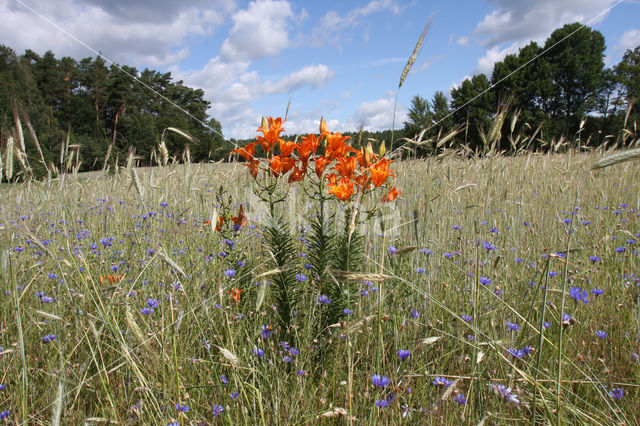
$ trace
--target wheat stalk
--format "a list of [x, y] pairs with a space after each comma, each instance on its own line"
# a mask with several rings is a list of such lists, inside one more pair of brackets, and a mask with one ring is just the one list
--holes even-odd
[[48, 175], [50, 175], [50, 171], [47, 165], [38, 139], [36, 133], [28, 116], [22, 104], [18, 104], [19, 109], [22, 116], [26, 124], [30, 134], [35, 144], [37, 150], [40, 156], [42, 164], [43, 164], [46, 170]]
[[429, 19], [423, 30], [415, 46], [412, 53], [407, 62], [404, 68], [399, 82], [398, 89], [402, 86], [406, 78], [417, 58], [421, 50], [422, 45], [425, 38], [427, 34], [433, 20], [433, 14]]
[[624, 162], [640, 158], [640, 147], [635, 149], [629, 150], [624, 152], [618, 153], [605, 157], [601, 159], [592, 166], [591, 170], [595, 170], [600, 169]]

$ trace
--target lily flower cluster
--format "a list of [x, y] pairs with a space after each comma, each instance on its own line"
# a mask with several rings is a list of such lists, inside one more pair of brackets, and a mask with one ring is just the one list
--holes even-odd
[[[256, 179], [261, 168], [260, 161], [255, 155], [255, 149], [259, 144], [267, 155], [268, 167], [262, 169], [277, 179], [288, 174], [288, 183], [299, 182], [313, 172], [321, 182], [327, 181], [328, 192], [343, 202], [349, 201], [356, 194], [360, 192], [364, 193], [385, 185], [389, 176], [393, 176], [392, 171], [389, 167], [392, 162], [383, 157], [384, 153], [382, 148], [379, 156], [375, 155], [370, 143], [366, 148], [358, 150], [345, 143], [351, 137], [328, 131], [326, 123], [322, 118], [320, 126], [320, 135], [310, 134], [301, 138], [300, 142], [285, 141], [279, 135], [284, 131], [282, 118], [267, 117], [257, 131], [262, 133], [255, 141], [233, 151], [245, 159], [251, 176]], [[396, 199], [401, 193], [393, 186], [382, 198], [381, 202], [390, 202]], [[278, 145], [278, 154], [275, 153]]]

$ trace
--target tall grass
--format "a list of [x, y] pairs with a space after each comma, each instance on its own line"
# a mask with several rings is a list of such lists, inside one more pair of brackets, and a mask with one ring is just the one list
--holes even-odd
[[[219, 164], [179, 173], [181, 166], [86, 178], [69, 176], [59, 185], [36, 183], [1, 187], [0, 228], [4, 301], [0, 306], [4, 328], [0, 337], [2, 376], [0, 411], [9, 410], [9, 420], [28, 424], [102, 422], [144, 424], [215, 421], [231, 424], [311, 423], [340, 421], [354, 423], [509, 423], [530, 422], [599, 423], [640, 421], [636, 408], [640, 370], [637, 337], [640, 330], [637, 244], [639, 175], [636, 162], [625, 162], [589, 172], [599, 156], [573, 152], [565, 154], [461, 159], [452, 154], [441, 158], [397, 163], [397, 177], [403, 196], [380, 217], [357, 227], [364, 240], [359, 274], [331, 272], [323, 278], [355, 286], [355, 300], [348, 299], [350, 313], [318, 335], [320, 283], [304, 266], [315, 252], [307, 243], [313, 221], [310, 201], [299, 189], [277, 212], [296, 225], [293, 241], [295, 258], [286, 260], [286, 273], [306, 273], [293, 317], [295, 339], [280, 344], [270, 254], [265, 248], [265, 211], [249, 188], [245, 169]], [[234, 212], [241, 203], [250, 223], [239, 231], [215, 231], [216, 217], [227, 207]], [[339, 204], [327, 200], [325, 215], [349, 227], [348, 212]], [[333, 361], [317, 369], [320, 343]], [[382, 388], [373, 384], [372, 375], [388, 376], [390, 383]], [[586, 289], [588, 304], [571, 297], [583, 297], [570, 287]], [[244, 289], [236, 303], [227, 292]], [[558, 388], [562, 396], [562, 410], [556, 410]], [[562, 298], [571, 319], [562, 317]], [[402, 360], [397, 351], [408, 350], [410, 355]], [[518, 331], [508, 328], [506, 321], [520, 326]], [[531, 347], [529, 355], [516, 350]], [[598, 297], [590, 289], [605, 290]]]

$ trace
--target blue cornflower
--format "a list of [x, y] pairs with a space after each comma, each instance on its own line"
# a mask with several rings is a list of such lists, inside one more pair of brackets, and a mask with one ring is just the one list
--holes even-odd
[[260, 333], [263, 339], [267, 339], [273, 332], [272, 326], [268, 325], [267, 326], [263, 325], [262, 324]]
[[353, 313], [353, 310], [348, 308], [345, 308], [343, 311], [343, 312], [345, 315], [349, 315]]
[[461, 318], [464, 321], [468, 323], [472, 323], [473, 321], [473, 317], [468, 315], [461, 315], [460, 319]]
[[601, 258], [597, 256], [589, 256], [589, 260], [594, 263], [601, 261]]
[[602, 338], [606, 338], [608, 335], [609, 334], [605, 331], [601, 330], [596, 330], [595, 333], [597, 337]]
[[372, 375], [372, 381], [373, 385], [382, 388], [386, 387], [391, 381], [388, 377], [379, 375]]
[[140, 312], [143, 314], [147, 315], [153, 313], [154, 311], [154, 309], [150, 307], [143, 307]]
[[296, 374], [302, 376], [306, 375], [306, 372], [303, 370], [298, 370], [297, 369]]
[[292, 358], [290, 356], [286, 355], [282, 358], [282, 360], [283, 362], [288, 363], [292, 361]]
[[383, 400], [376, 400], [375, 405], [380, 408], [384, 408], [388, 406], [389, 404], [389, 402], [385, 399], [381, 399]]
[[442, 255], [446, 258], [452, 258], [454, 255], [453, 254], [449, 252], [446, 252]]
[[390, 255], [393, 255], [397, 253], [398, 251], [398, 249], [394, 246], [389, 246], [388, 250]]
[[263, 357], [264, 356], [264, 352], [263, 350], [259, 348], [255, 348], [253, 351], [253, 353], [259, 357]]
[[289, 353], [290, 355], [295, 356], [299, 355], [299, 350], [297, 348], [293, 347], [292, 347], [290, 348], [289, 349]]
[[614, 250], [618, 253], [624, 253], [626, 251], [626, 247], [618, 247]]
[[54, 341], [57, 337], [57, 335], [55, 334], [48, 334], [44, 336], [43, 335], [42, 339], [44, 343], [49, 343]]
[[508, 328], [512, 330], [517, 331], [521, 328], [520, 327], [518, 324], [507, 321], [506, 320], [506, 324]]
[[571, 298], [575, 299], [576, 301], [580, 301], [586, 304], [587, 303], [589, 302], [588, 297], [588, 292], [579, 287], [571, 287], [570, 290], [569, 294]]
[[420, 252], [424, 254], [430, 255], [434, 253], [430, 250], [426, 248], [422, 248], [421, 250], [420, 248]]
[[465, 405], [467, 401], [467, 400], [465, 395], [461, 393], [456, 393], [453, 398], [455, 402], [456, 402], [461, 405]]
[[228, 396], [232, 399], [237, 399], [239, 395], [237, 391], [233, 392]]
[[508, 388], [501, 384], [495, 385], [497, 384], [489, 384], [489, 387], [495, 392], [499, 395], [506, 399], [509, 402], [511, 402], [515, 404], [519, 404], [520, 402], [516, 396], [512, 394], [511, 393], [511, 389], [510, 387]]
[[398, 350], [398, 356], [403, 360], [407, 359], [410, 355], [410, 350], [406, 350], [400, 349], [402, 350]]
[[488, 285], [492, 283], [492, 279], [489, 279], [491, 278], [481, 276], [479, 279], [479, 282], [484, 285]]
[[224, 273], [227, 277], [231, 278], [236, 275], [236, 270], [234, 269], [228, 269], [224, 271]]
[[5, 410], [0, 412], [0, 420], [10, 416], [10, 410]]
[[419, 318], [420, 314], [416, 309], [412, 309], [411, 312], [411, 316], [416, 319]]
[[300, 274], [296, 274], [296, 279], [300, 282], [305, 282], [307, 279], [306, 275], [299, 273]]
[[228, 377], [227, 379], [226, 375], [221, 375], [220, 379], [223, 384], [228, 384]]
[[3, 390], [5, 390], [7, 386], [7, 384], [5, 383], [1, 384], [0, 385], [0, 391]]
[[460, 230], [461, 228], [461, 226], [459, 225], [454, 225], [453, 224], [452, 229], [456, 230]]
[[44, 295], [39, 299], [44, 303], [52, 303], [54, 300], [54, 298], [49, 296]]
[[603, 294], [605, 290], [594, 288], [590, 290], [596, 297]]
[[327, 296], [323, 294], [318, 298], [319, 303], [330, 304], [332, 300]]
[[309, 270], [313, 268], [313, 265], [309, 263], [306, 263], [302, 266], [307, 270]]
[[550, 275], [548, 276], [552, 278], [558, 275], [558, 273], [553, 271], [551, 271], [547, 274]]
[[163, 201], [164, 202], [160, 202], [160, 206], [163, 207], [167, 207], [168, 205], [168, 203]]
[[147, 297], [146, 302], [148, 307], [152, 309], [152, 310], [158, 308], [160, 304], [161, 300], [160, 299], [156, 299], [152, 297]]
[[176, 402], [175, 407], [178, 411], [185, 412], [186, 412], [190, 411], [190, 407], [186, 405], [182, 405], [182, 404], [177, 403]]
[[545, 329], [550, 327], [551, 326], [551, 322], [545, 321], [547, 322], [544, 322], [543, 326]]
[[438, 376], [436, 376], [432, 382], [433, 385], [437, 386], [441, 386], [445, 388], [448, 388], [452, 383], [453, 382], [445, 378]]
[[425, 268], [419, 267], [417, 269], [416, 267], [416, 272], [422, 274], [424, 274], [426, 272]]
[[224, 411], [224, 407], [222, 405], [214, 404], [212, 408], [213, 415], [217, 417], [219, 417], [222, 412]]
[[612, 388], [608, 393], [610, 397], [619, 400], [624, 396], [624, 392], [622, 388]]
[[563, 325], [570, 325], [574, 323], [575, 321], [572, 316], [568, 314], [563, 312], [562, 317], [562, 321]]

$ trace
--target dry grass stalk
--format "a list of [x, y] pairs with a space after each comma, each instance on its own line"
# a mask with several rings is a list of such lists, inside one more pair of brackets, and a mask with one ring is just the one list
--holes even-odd
[[354, 281], [370, 281], [374, 282], [386, 280], [393, 277], [383, 274], [369, 273], [356, 273], [348, 271], [333, 270], [328, 271], [337, 278], [339, 278]]
[[171, 259], [162, 251], [158, 251], [158, 254], [163, 261], [172, 268], [178, 273], [184, 277], [187, 277], [187, 275], [181, 267], [175, 262]]
[[595, 170], [600, 169], [624, 162], [640, 158], [640, 148], [630, 150], [614, 154], [603, 158], [597, 162], [592, 166], [591, 170]]
[[164, 140], [162, 140], [158, 147], [161, 157], [161, 163], [159, 163], [163, 166], [167, 166], [169, 159], [169, 154]]
[[144, 195], [143, 188], [141, 184], [136, 171], [135, 168], [131, 168], [130, 171], [130, 176], [133, 181], [135, 187], [137, 192], [141, 199], [142, 200], [144, 200]]
[[425, 38], [427, 34], [433, 20], [433, 16], [431, 16], [428, 21], [423, 30], [418, 40], [408, 61], [404, 68], [399, 82], [398, 89], [402, 86], [406, 78], [417, 58], [421, 50], [422, 45]]
[[102, 170], [105, 171], [107, 167], [108, 162], [110, 157], [113, 145], [111, 144], [109, 144], [105, 157], [103, 164]]
[[35, 144], [37, 150], [40, 156], [41, 161], [44, 166], [46, 170], [48, 175], [50, 175], [50, 171], [47, 165], [38, 139], [34, 128], [24, 108], [21, 104], [18, 104], [19, 109], [22, 116], [26, 124], [30, 134]]

